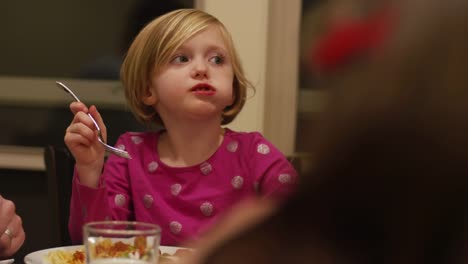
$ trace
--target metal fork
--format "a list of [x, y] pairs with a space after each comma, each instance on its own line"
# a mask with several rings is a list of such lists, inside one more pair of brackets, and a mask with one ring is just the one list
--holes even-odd
[[[95, 126], [98, 132], [98, 141], [104, 146], [107, 151], [111, 153], [124, 158], [131, 159], [131, 158], [130, 154], [126, 151], [113, 147], [105, 143], [102, 137], [101, 129], [100, 128], [95, 120], [91, 115], [89, 112], [88, 115], [91, 119]], [[73, 97], [77, 102], [81, 102], [79, 98], [74, 94], [72, 90], [62, 83], [63, 82], [56, 81], [57, 86], [61, 88]]]

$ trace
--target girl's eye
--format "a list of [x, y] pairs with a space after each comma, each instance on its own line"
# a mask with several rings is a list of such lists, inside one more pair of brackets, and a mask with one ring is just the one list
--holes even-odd
[[177, 57], [173, 58], [171, 62], [174, 63], [184, 63], [189, 61], [189, 58], [188, 57], [183, 55], [178, 55], [180, 56], [175, 56]]
[[221, 64], [225, 61], [223, 56], [222, 56], [216, 55], [218, 56], [212, 56], [214, 57], [210, 58], [210, 61], [216, 64]]

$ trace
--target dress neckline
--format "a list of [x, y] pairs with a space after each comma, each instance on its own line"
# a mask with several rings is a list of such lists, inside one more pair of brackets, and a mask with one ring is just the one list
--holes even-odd
[[153, 158], [157, 163], [165, 168], [170, 170], [187, 171], [194, 169], [194, 168], [199, 169], [203, 164], [208, 163], [213, 163], [218, 153], [224, 149], [225, 149], [229, 141], [230, 135], [233, 132], [228, 128], [223, 128], [223, 138], [221, 143], [218, 147], [213, 153], [210, 157], [200, 163], [189, 166], [181, 167], [175, 167], [168, 165], [161, 160], [159, 155], [158, 148], [159, 139], [161, 135], [166, 130], [162, 130], [155, 132], [154, 140], [152, 144], [152, 148], [153, 148], [151, 152], [153, 156]]

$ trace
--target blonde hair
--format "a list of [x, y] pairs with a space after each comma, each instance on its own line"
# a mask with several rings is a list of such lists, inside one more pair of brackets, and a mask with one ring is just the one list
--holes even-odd
[[245, 104], [247, 91], [247, 87], [253, 87], [244, 74], [239, 58], [237, 54], [230, 34], [226, 28], [217, 18], [203, 11], [194, 9], [180, 9], [168, 13], [155, 19], [143, 28], [132, 43], [125, 58], [120, 71], [121, 80], [125, 90], [125, 94], [128, 104], [138, 120], [144, 123], [150, 123], [155, 122], [163, 125], [161, 118], [154, 108], [143, 103], [142, 98], [147, 94], [153, 74], [158, 74], [165, 65], [169, 62], [171, 57], [178, 48], [187, 40], [210, 26], [215, 26], [219, 29], [226, 44], [231, 61], [234, 74], [233, 87], [233, 92], [234, 100], [233, 104], [225, 108], [222, 114], [221, 121], [222, 125], [230, 123], [237, 115]]

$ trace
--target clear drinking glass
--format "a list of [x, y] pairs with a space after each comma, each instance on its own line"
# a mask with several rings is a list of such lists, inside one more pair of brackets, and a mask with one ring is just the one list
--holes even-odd
[[85, 225], [83, 234], [85, 247], [86, 263], [91, 264], [118, 264], [122, 263], [133, 264], [157, 264], [159, 257], [159, 250], [161, 234], [161, 230], [159, 226], [152, 224], [139, 222], [121, 221], [102, 221], [100, 222], [91, 222]]

